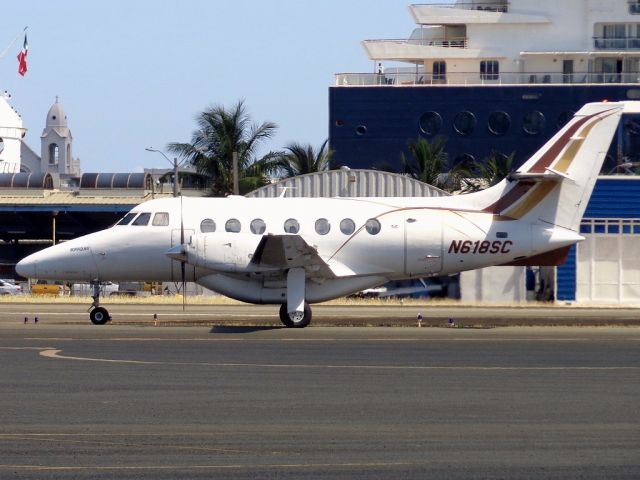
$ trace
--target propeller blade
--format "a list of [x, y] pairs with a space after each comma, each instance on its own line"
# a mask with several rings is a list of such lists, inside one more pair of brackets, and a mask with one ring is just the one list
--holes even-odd
[[[186, 259], [182, 258], [181, 261], [181, 270], [182, 292], [182, 305], [183, 311], [185, 311], [186, 303]], [[180, 196], [180, 247], [184, 252], [184, 246], [185, 242], [184, 235], [183, 209], [183, 198], [184, 197]]]

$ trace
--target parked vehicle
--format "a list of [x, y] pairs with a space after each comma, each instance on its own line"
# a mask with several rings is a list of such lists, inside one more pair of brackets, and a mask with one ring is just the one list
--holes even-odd
[[22, 294], [22, 287], [14, 283], [4, 279], [0, 279], [0, 295], [17, 295]]
[[31, 281], [30, 288], [31, 294], [36, 295], [49, 295], [62, 296], [70, 294], [70, 288], [61, 281], [54, 281], [37, 279], [39, 280]]
[[[88, 283], [74, 283], [71, 287], [71, 295], [78, 296], [93, 296], [93, 287]], [[100, 296], [108, 296], [120, 293], [119, 292], [119, 284], [110, 282], [107, 282], [100, 285]]]

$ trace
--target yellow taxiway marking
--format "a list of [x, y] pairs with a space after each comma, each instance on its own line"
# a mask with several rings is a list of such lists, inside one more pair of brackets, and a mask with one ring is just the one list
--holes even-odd
[[295, 369], [345, 369], [368, 370], [413, 370], [480, 371], [601, 371], [624, 370], [640, 370], [640, 366], [603, 366], [599, 367], [579, 366], [551, 366], [547, 367], [539, 366], [520, 367], [514, 366], [462, 366], [444, 365], [440, 366], [434, 365], [342, 365], [320, 364], [283, 364], [249, 363], [203, 362], [176, 362], [136, 360], [83, 357], [61, 355], [62, 350], [48, 349], [40, 352], [41, 356], [49, 358], [75, 361], [146, 365], [177, 366], [237, 367], [244, 368]]

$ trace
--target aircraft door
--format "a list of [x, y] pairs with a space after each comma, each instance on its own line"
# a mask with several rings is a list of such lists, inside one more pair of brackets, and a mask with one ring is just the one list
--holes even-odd
[[[172, 281], [178, 282], [181, 281], [181, 271], [180, 262], [171, 259], [171, 275]], [[171, 248], [180, 245], [181, 237], [181, 229], [173, 229], [171, 233]], [[195, 278], [195, 266], [187, 264], [185, 266], [185, 275], [188, 281], [193, 281]], [[184, 229], [184, 241], [186, 244], [190, 243], [192, 237], [195, 233], [195, 229]]]
[[431, 211], [409, 212], [405, 219], [405, 259], [404, 270], [407, 275], [417, 277], [433, 275], [441, 271], [443, 267], [442, 242], [442, 222], [438, 212]]

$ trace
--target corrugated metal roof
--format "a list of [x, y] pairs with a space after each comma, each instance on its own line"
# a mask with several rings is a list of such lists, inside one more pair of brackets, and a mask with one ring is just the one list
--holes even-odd
[[[37, 196], [32, 193], [19, 195], [9, 191], [7, 196], [7, 194], [0, 196], [0, 206], [7, 206], [38, 205], [40, 206], [53, 205], [135, 205], [152, 199], [152, 194], [120, 196], [112, 195], [80, 195], [75, 192], [57, 191], [40, 191]], [[170, 196], [169, 194], [155, 194], [155, 198]]]
[[280, 197], [285, 190], [285, 197], [424, 197], [445, 196], [449, 193], [409, 177], [402, 175], [373, 170], [349, 169], [340, 169], [288, 178], [256, 190], [248, 194], [247, 197]]

